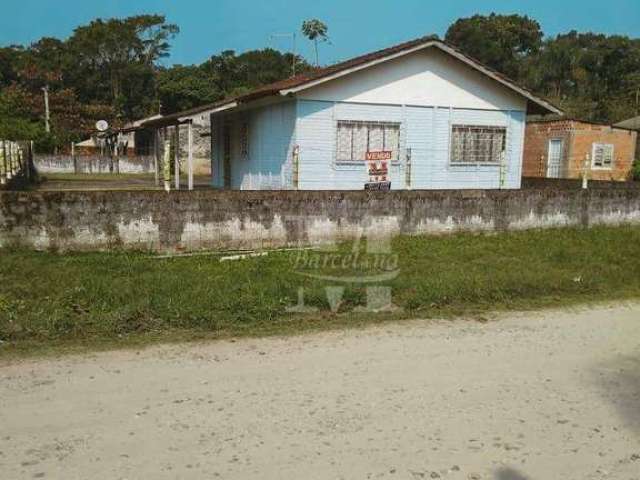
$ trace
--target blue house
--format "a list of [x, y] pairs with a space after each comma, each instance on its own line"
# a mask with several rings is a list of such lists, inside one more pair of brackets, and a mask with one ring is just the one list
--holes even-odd
[[212, 185], [219, 188], [242, 189], [362, 190], [366, 184], [383, 183], [392, 189], [516, 189], [520, 187], [526, 114], [563, 113], [551, 104], [441, 41], [425, 38], [412, 41], [266, 86], [245, 95], [206, 107], [211, 119], [212, 153]]

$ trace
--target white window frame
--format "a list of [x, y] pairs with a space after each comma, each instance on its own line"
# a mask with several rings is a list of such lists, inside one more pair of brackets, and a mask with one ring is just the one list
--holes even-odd
[[395, 165], [399, 164], [401, 155], [402, 135], [402, 122], [394, 121], [359, 120], [343, 119], [345, 120], [337, 120], [335, 124], [335, 143], [334, 156], [336, 165], [362, 165], [367, 163], [366, 159], [352, 159], [348, 160], [339, 158], [339, 132], [341, 124], [362, 125], [371, 126], [394, 127], [398, 129], [398, 133], [397, 158], [393, 158], [390, 163]]
[[[488, 166], [495, 167], [500, 167], [504, 162], [506, 157], [508, 136], [508, 130], [506, 126], [502, 125], [480, 125], [456, 123], [450, 125], [449, 157], [448, 162], [450, 167]], [[454, 151], [454, 130], [458, 128], [487, 129], [499, 131], [504, 133], [503, 147], [501, 153], [496, 161], [469, 161], [459, 162], [453, 161]]]
[[[562, 178], [563, 172], [564, 167], [565, 169], [565, 139], [561, 137], [553, 137], [548, 139], [547, 148], [546, 178]], [[551, 146], [553, 142], [558, 142], [560, 146], [559, 160], [558, 167], [558, 177], [551, 177]]]
[[[612, 170], [614, 166], [615, 158], [615, 149], [614, 144], [598, 142], [594, 142], [592, 145], [591, 162], [591, 168], [594, 170]], [[604, 160], [604, 152], [603, 155], [603, 161], [602, 165], [596, 165], [596, 150], [602, 147], [610, 148], [611, 155], [611, 159], [609, 165], [605, 165]]]

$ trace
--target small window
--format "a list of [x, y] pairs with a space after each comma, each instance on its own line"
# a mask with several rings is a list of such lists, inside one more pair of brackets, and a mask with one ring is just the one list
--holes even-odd
[[365, 162], [368, 152], [391, 152], [391, 162], [397, 162], [399, 158], [400, 142], [400, 123], [382, 122], [346, 121], [338, 121], [337, 127], [336, 162]]
[[600, 169], [611, 169], [613, 165], [614, 151], [614, 144], [608, 144], [594, 143], [592, 151], [592, 164], [593, 168]]
[[506, 128], [502, 127], [474, 126], [464, 125], [452, 125], [450, 164], [499, 164], [505, 151], [506, 145]]

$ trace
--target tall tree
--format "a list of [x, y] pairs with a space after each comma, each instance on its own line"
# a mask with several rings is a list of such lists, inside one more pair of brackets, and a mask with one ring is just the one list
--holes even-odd
[[5, 47], [0, 47], [0, 88], [8, 86], [19, 79], [19, 72], [18, 72], [20, 63], [25, 51], [24, 47], [16, 45]]
[[589, 33], [583, 34], [573, 31], [546, 40], [539, 51], [526, 60], [525, 65], [526, 74], [523, 80], [534, 90], [549, 97], [565, 109], [569, 114], [591, 120], [610, 122], [616, 121], [635, 115], [637, 110], [636, 97], [640, 97], [640, 40], [621, 36], [611, 36]]
[[208, 71], [201, 66], [197, 65], [184, 66], [180, 65], [175, 65], [170, 68], [159, 69], [157, 76], [157, 91], [161, 107], [161, 113], [169, 114], [219, 100], [223, 95], [218, 86], [218, 78], [216, 74]]
[[35, 88], [40, 88], [45, 86], [56, 87], [62, 86], [64, 73], [72, 67], [68, 49], [66, 43], [58, 39], [49, 37], [44, 37], [31, 45], [25, 52], [20, 63], [20, 76], [23, 83]]
[[302, 33], [311, 41], [314, 43], [316, 66], [319, 66], [319, 60], [318, 43], [328, 41], [328, 26], [318, 19], [311, 19], [303, 22], [301, 29]]
[[144, 91], [154, 90], [153, 80], [156, 61], [168, 55], [170, 46], [169, 41], [180, 31], [176, 25], [167, 23], [163, 15], [141, 15], [122, 19], [94, 20], [89, 25], [78, 27], [68, 41], [69, 48], [77, 63], [74, 76], [71, 80], [76, 86], [78, 93], [83, 100], [92, 98], [110, 102], [125, 118], [140, 116], [149, 107], [148, 96], [139, 94]]
[[493, 68], [513, 78], [519, 78], [521, 62], [524, 58], [536, 53], [542, 44], [543, 33], [538, 22], [526, 16], [514, 15], [498, 15], [493, 13], [488, 16], [476, 15], [472, 17], [460, 19], [450, 26], [444, 40], [458, 47], [466, 53]]

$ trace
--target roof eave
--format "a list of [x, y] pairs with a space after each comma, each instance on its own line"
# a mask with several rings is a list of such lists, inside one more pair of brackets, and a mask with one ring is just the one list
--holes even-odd
[[194, 115], [200, 114], [204, 112], [212, 113], [216, 113], [234, 108], [239, 104], [235, 101], [223, 103], [216, 105], [211, 105], [205, 108], [195, 109], [185, 111], [157, 119], [148, 121], [141, 124], [140, 128], [159, 128], [189, 123]]

